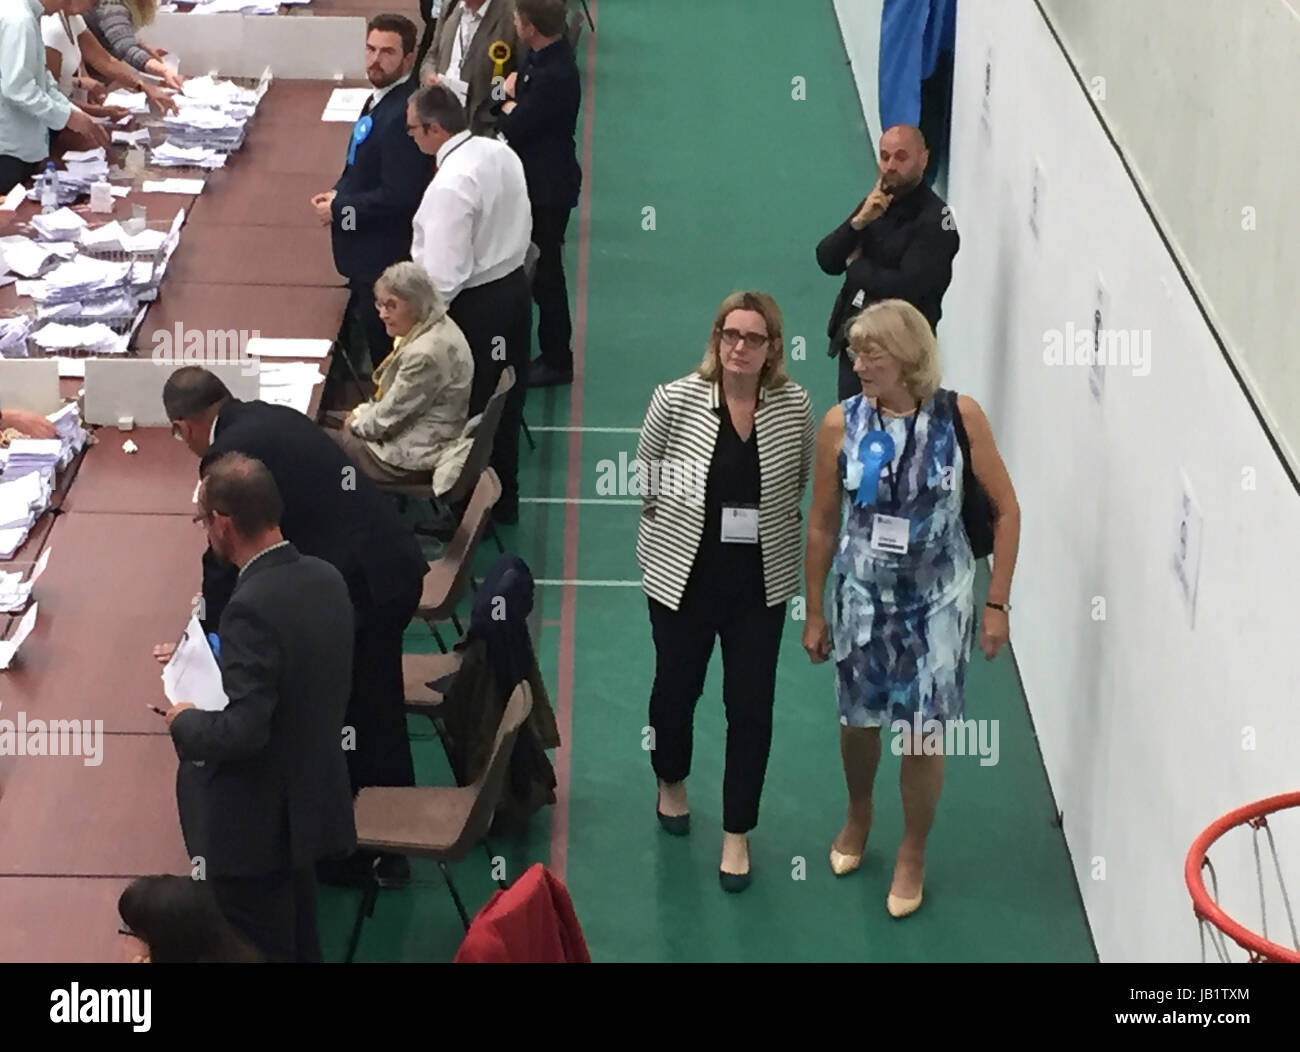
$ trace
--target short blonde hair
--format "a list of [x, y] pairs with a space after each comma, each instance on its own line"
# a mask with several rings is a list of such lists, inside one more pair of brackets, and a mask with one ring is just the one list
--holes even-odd
[[888, 299], [871, 304], [851, 321], [847, 333], [849, 347], [855, 356], [877, 349], [884, 351], [900, 364], [903, 382], [912, 396], [923, 403], [939, 389], [941, 378], [936, 339], [928, 321], [912, 304], [900, 299]]
[[121, 0], [131, 16], [133, 27], [139, 28], [151, 25], [155, 19], [159, 0]]
[[718, 381], [722, 371], [719, 352], [721, 337], [726, 318], [733, 312], [739, 310], [755, 312], [764, 318], [769, 341], [766, 360], [760, 375], [760, 386], [771, 389], [784, 385], [789, 380], [784, 368], [783, 351], [783, 327], [781, 313], [775, 301], [770, 295], [760, 292], [734, 292], [724, 300], [717, 311], [703, 360], [695, 372], [705, 380]]

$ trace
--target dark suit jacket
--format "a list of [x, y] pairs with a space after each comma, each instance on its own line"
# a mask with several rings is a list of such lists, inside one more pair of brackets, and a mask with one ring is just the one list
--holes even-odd
[[499, 115], [498, 127], [523, 162], [531, 203], [536, 207], [570, 209], [578, 204], [582, 175], [576, 155], [576, 128], [581, 97], [579, 72], [572, 48], [562, 37], [549, 46], [530, 53], [517, 77], [515, 88], [517, 106], [511, 113]]
[[[402, 523], [395, 508], [315, 422], [293, 408], [233, 399], [221, 406], [217, 419], [215, 440], [200, 460], [200, 473], [222, 453], [237, 451], [263, 461], [275, 480], [283, 501], [282, 532], [303, 554], [323, 559], [338, 569], [346, 581], [359, 621], [378, 605], [406, 599], [428, 569], [412, 531]], [[236, 570], [209, 549], [203, 557], [204, 630], [214, 632], [235, 582]]]
[[390, 264], [410, 258], [413, 218], [433, 173], [432, 159], [423, 155], [406, 129], [406, 105], [418, 82], [413, 74], [405, 83], [393, 87], [368, 114], [373, 122], [368, 136], [357, 145], [353, 164], [345, 166], [333, 189], [337, 192], [332, 204], [331, 239], [336, 270], [350, 280], [373, 281]]
[[[827, 327], [834, 354], [845, 345], [845, 324], [870, 303], [894, 297], [908, 301], [927, 317], [933, 330], [941, 318], [941, 300], [951, 280], [952, 261], [959, 249], [959, 238], [949, 208], [924, 182], [891, 204], [885, 212], [859, 232], [847, 220], [823, 239], [817, 248], [817, 263], [827, 275], [846, 275]], [[846, 267], [847, 256], [860, 245], [862, 257]], [[860, 306], [852, 304], [859, 291], [863, 294]]]
[[208, 877], [256, 876], [309, 867], [322, 858], [355, 848], [352, 796], [342, 738], [352, 674], [353, 616], [345, 584], [336, 569], [321, 560], [303, 556], [291, 545], [263, 554], [248, 565], [220, 619], [220, 664], [229, 706], [221, 712], [189, 710], [178, 715], [169, 729], [178, 755], [177, 800], [188, 854], [205, 858]]
[[[510, 47], [511, 55], [501, 68], [501, 80], [520, 68], [528, 51], [527, 45], [518, 40], [514, 26], [514, 0], [492, 0], [484, 20], [468, 45], [462, 65], [462, 79], [468, 84], [466, 108], [471, 130], [476, 134], [490, 133], [495, 127], [494, 107], [498, 101], [492, 97], [495, 64], [488, 56], [489, 47], [494, 41], [502, 40]], [[464, 12], [462, 0], [448, 0], [439, 18], [435, 35], [420, 71], [421, 80], [430, 73], [445, 74], [449, 69], [453, 46]]]

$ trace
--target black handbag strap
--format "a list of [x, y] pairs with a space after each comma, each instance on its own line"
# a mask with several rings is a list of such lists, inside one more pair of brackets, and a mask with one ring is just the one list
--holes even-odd
[[958, 406], [958, 392], [951, 390], [945, 390], [944, 392], [946, 406], [952, 420], [958, 442], [963, 455], [964, 467], [963, 474], [967, 482], [973, 475], [973, 469], [971, 461], [969, 441]]

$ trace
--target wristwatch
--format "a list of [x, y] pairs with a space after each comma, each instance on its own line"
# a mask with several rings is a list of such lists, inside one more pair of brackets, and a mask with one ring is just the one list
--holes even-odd
[[995, 603], [990, 601], [985, 604], [986, 606], [1009, 614], [1011, 607], [1011, 603]]

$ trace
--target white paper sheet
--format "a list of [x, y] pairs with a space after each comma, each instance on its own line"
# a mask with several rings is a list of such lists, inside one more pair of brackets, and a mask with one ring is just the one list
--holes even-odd
[[207, 711], [221, 711], [227, 707], [228, 699], [224, 691], [220, 669], [197, 617], [192, 615], [186, 630], [162, 673], [164, 692], [169, 701], [174, 704], [184, 701], [192, 702], [197, 708]]
[[250, 356], [266, 358], [308, 358], [323, 359], [329, 354], [333, 341], [326, 339], [307, 339], [254, 337], [249, 339], [246, 345], [246, 353]]
[[332, 91], [320, 120], [327, 122], [352, 123], [358, 120], [366, 101], [372, 95], [372, 88], [337, 88]]
[[0, 641], [0, 670], [8, 669], [20, 646], [33, 629], [37, 619], [38, 604], [33, 603], [20, 621], [9, 640]]
[[202, 192], [204, 184], [204, 180], [200, 178], [168, 178], [161, 180], [147, 180], [142, 183], [141, 191], [145, 193], [170, 193], [196, 195]]

